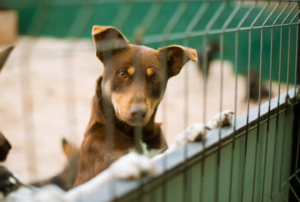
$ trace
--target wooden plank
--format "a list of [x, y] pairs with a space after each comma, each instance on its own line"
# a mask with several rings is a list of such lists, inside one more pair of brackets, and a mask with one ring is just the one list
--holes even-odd
[[18, 32], [18, 14], [16, 11], [10, 10], [8, 11], [0, 11], [0, 44], [9, 44], [13, 43], [17, 40]]

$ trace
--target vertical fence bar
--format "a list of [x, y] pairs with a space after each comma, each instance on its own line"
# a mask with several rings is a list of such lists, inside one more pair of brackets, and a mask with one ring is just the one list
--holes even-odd
[[[252, 196], [252, 202], [254, 202], [255, 192], [256, 174], [257, 155], [258, 146], [259, 142], [259, 136], [260, 122], [260, 118], [261, 100], [261, 92], [262, 78], [262, 74], [263, 48], [263, 34], [264, 24], [262, 29], [261, 30], [260, 50], [260, 60], [259, 81], [259, 85], [258, 104], [258, 115], [256, 139], [255, 155], [254, 166], [254, 175], [253, 179]], [[261, 11], [257, 17], [254, 21], [251, 27], [253, 27], [257, 21], [261, 16], [265, 10], [266, 10], [269, 5], [269, 2], [268, 2]], [[249, 74], [248, 76], [250, 76]]]
[[[299, 30], [300, 26], [299, 21], [297, 21], [298, 23], [298, 29], [297, 38], [298, 42], [297, 44], [298, 50], [297, 48], [298, 53], [297, 58], [297, 63], [298, 61], [296, 68], [297, 66], [296, 77], [296, 86], [299, 87], [300, 85], [300, 64], [298, 64], [299, 62], [300, 52], [299, 48], [300, 50], [300, 41]], [[299, 6], [299, 11], [297, 12], [300, 12], [300, 3]], [[300, 19], [300, 15], [299, 13], [299, 17]]]
[[[220, 154], [221, 148], [221, 125], [222, 119], [221, 121], [222, 116], [220, 116], [219, 126], [218, 141], [218, 146], [217, 159], [217, 163], [216, 182], [216, 189], [215, 187], [216, 195], [215, 202], [218, 202], [219, 196], [219, 182], [220, 172], [220, 168], [221, 152]], [[223, 32], [220, 36], [220, 59], [221, 63], [220, 68], [221, 72], [220, 89], [220, 102], [219, 106], [220, 112], [218, 113], [222, 113], [222, 109], [223, 91], [223, 78], [224, 70], [223, 72], [224, 63], [223, 59], [224, 55], [224, 34]]]
[[[115, 119], [113, 113], [112, 115], [113, 107], [107, 101], [103, 99], [100, 104], [103, 106], [98, 106], [103, 108], [103, 112], [105, 121], [105, 126], [104, 130], [105, 134], [105, 152], [108, 153], [113, 153], [114, 151], [114, 141], [115, 137], [114, 130]], [[112, 199], [115, 200], [117, 199], [116, 192], [117, 192], [117, 188], [116, 183], [113, 183], [109, 185], [109, 189], [110, 193]], [[114, 50], [109, 50], [105, 53], [107, 54], [106, 58], [111, 58]], [[111, 31], [110, 33], [106, 34], [108, 35], [106, 39], [108, 39], [114, 37], [114, 33], [113, 35]], [[103, 66], [104, 70], [102, 71], [105, 71], [104, 63], [103, 62]], [[104, 77], [102, 81], [103, 82], [105, 82]], [[97, 86], [98, 89], [100, 86]], [[108, 163], [110, 162], [106, 162], [104, 163]], [[98, 82], [97, 85], [99, 85], [99, 84]], [[100, 84], [101, 85], [102, 85], [102, 83]], [[109, 165], [104, 165], [107, 166]]]
[[[220, 61], [221, 63], [220, 68], [221, 72], [220, 87], [220, 102], [219, 106], [220, 112], [218, 113], [222, 113], [223, 106], [223, 78], [224, 70], [223, 72], [224, 62], [224, 31], [229, 23], [230, 22], [225, 22], [224, 26], [223, 27], [223, 31], [221, 35], [220, 36]], [[220, 170], [221, 152], [221, 128], [222, 116], [220, 116], [219, 124], [218, 143], [217, 163], [216, 180], [216, 185], [215, 189], [216, 193], [215, 202], [218, 202], [219, 198], [219, 186]], [[224, 4], [223, 2], [222, 13], [225, 8], [226, 8], [227, 4], [227, 0]]]
[[[287, 81], [287, 93], [289, 90], [289, 76], [290, 66], [291, 42], [291, 36], [292, 28], [291, 23], [293, 22], [294, 18], [291, 21], [289, 27], [288, 25], [289, 30], [288, 45], [288, 62]], [[299, 190], [298, 188], [295, 192], [295, 190], [292, 185], [291, 182], [292, 179], [288, 181], [289, 187], [289, 193], [288, 198], [289, 202], [294, 196], [296, 199], [296, 200], [300, 201], [299, 196], [298, 198], [297, 190]], [[294, 140], [294, 136], [292, 134], [292, 143], [291, 141], [292, 146], [290, 162], [290, 167], [291, 173], [290, 171], [290, 176], [293, 175], [292, 170], [294, 166], [293, 165], [293, 156], [292, 156], [294, 152], [297, 152], [297, 148], [296, 147], [293, 152], [293, 148], [293, 141], [298, 142], [295, 138]], [[289, 103], [289, 98], [290, 97], [286, 97], [286, 107], [288, 108], [291, 103]], [[293, 9], [293, 10], [297, 7], [299, 7], [298, 2]], [[296, 92], [296, 85], [294, 89]], [[287, 118], [287, 111], [286, 113], [286, 120]], [[295, 120], [295, 117], [293, 113], [293, 117]], [[294, 97], [294, 100], [296, 100], [296, 97]], [[294, 104], [294, 108], [296, 107]], [[286, 95], [288, 96], [288, 94]]]
[[[252, 27], [249, 31], [248, 46], [248, 68], [247, 85], [247, 112], [246, 127], [246, 131], [244, 145], [244, 155], [243, 170], [242, 187], [241, 196], [241, 200], [243, 200], [244, 192], [245, 171], [246, 160], [247, 152], [247, 145], [248, 135], [249, 117], [249, 105], [250, 99], [249, 95], [250, 91], [250, 84], [249, 86], [250, 80], [249, 81], [250, 76], [251, 60], [251, 49]], [[258, 2], [255, 2], [249, 11], [247, 17], [251, 14], [254, 9], [257, 3]]]
[[[297, 19], [298, 25], [297, 24], [296, 47], [295, 73], [294, 96], [294, 120], [293, 125], [292, 140], [291, 154], [294, 161], [292, 160], [291, 162], [290, 175], [295, 175], [295, 179], [291, 179], [289, 195], [289, 200], [290, 202], [299, 201], [300, 180], [298, 177], [298, 171], [299, 153], [300, 141], [299, 132], [300, 126], [299, 128], [300, 118], [300, 110], [299, 99], [298, 88], [300, 84], [300, 65], [299, 61], [300, 55], [300, 36], [299, 32], [300, 26], [299, 22]], [[298, 6], [298, 13], [297, 13], [299, 16], [300, 8], [300, 3]], [[292, 19], [291, 24], [293, 21]]]
[[[21, 59], [23, 62], [20, 67], [21, 71], [21, 83], [22, 111], [22, 115], [24, 120], [24, 129], [26, 146], [28, 147], [26, 149], [27, 161], [28, 159], [27, 168], [30, 180], [35, 180], [37, 173], [37, 160], [35, 146], [36, 145], [35, 140], [35, 134], [34, 129], [35, 127], [33, 115], [34, 111], [33, 110], [33, 106], [34, 106], [32, 93], [31, 89], [29, 72], [30, 68], [30, 57], [32, 56], [34, 47], [39, 39], [27, 39], [24, 43], [22, 48], [24, 51], [23, 57]], [[50, 4], [47, 2], [40, 2], [38, 6], [34, 17], [31, 23], [26, 32], [26, 34], [31, 35], [40, 35], [48, 19], [50, 12]]]
[[[74, 71], [72, 57], [74, 54], [74, 50], [76, 46], [77, 40], [72, 39], [65, 45], [67, 46], [63, 49], [64, 57], [65, 57], [64, 62], [62, 66], [65, 82], [65, 103], [67, 115], [67, 120], [69, 127], [69, 139], [71, 140], [75, 139], [74, 142], [78, 143], [79, 136], [78, 135], [77, 129], [76, 106], [76, 99], [74, 95], [75, 94], [74, 75]], [[78, 38], [82, 37], [84, 31], [87, 27], [87, 25], [94, 13], [95, 13], [96, 7], [88, 4], [88, 0], [84, 0], [82, 7], [78, 12], [75, 19], [68, 32], [66, 37], [73, 37]]]
[[[187, 8], [188, 4], [186, 2], [182, 2], [178, 7], [174, 14], [169, 21], [163, 31], [163, 37], [162, 44], [161, 42], [162, 47], [167, 45], [167, 43], [169, 36], [173, 30], [177, 23], [185, 12]], [[162, 119], [164, 123], [163, 125], [164, 133], [165, 134], [167, 134], [167, 118], [168, 120], [167, 111], [167, 93], [165, 93], [164, 98], [162, 102]], [[167, 191], [166, 187], [166, 183], [168, 179], [166, 175], [163, 175], [162, 192], [162, 201], [166, 201], [167, 199], [166, 193]], [[167, 156], [165, 156], [162, 160], [164, 173], [167, 169]], [[162, 62], [166, 63], [161, 66], [167, 67], [167, 63], [168, 62], [164, 61]], [[164, 137], [160, 137], [162, 138], [161, 142], [162, 142], [166, 141]], [[161, 82], [160, 88], [163, 89], [163, 82]], [[166, 78], [168, 76], [164, 75], [161, 77]]]
[[[184, 70], [184, 127], [185, 129], [188, 125], [188, 119], [189, 117], [188, 108], [189, 88], [188, 89], [189, 73], [189, 69], [186, 67]], [[183, 195], [183, 201], [188, 201], [188, 180], [187, 165], [186, 167], [188, 148], [186, 144], [184, 147], [184, 158], [185, 160], [183, 173], [184, 177], [183, 182], [184, 180]], [[187, 36], [185, 39], [184, 45], [187, 47], [189, 47], [189, 39]], [[185, 60], [186, 61], [187, 57], [186, 59], [187, 56], [183, 55], [183, 65]], [[188, 65], [187, 63], [186, 65]]]
[[[203, 106], [204, 104], [203, 111], [203, 118], [204, 118], [203, 122], [205, 123], [206, 119], [206, 80], [208, 68], [207, 59], [207, 53], [206, 49], [207, 43], [207, 36], [209, 33], [209, 32], [217, 20], [224, 10], [226, 6], [226, 3], [221, 4], [213, 17], [208, 23], [205, 28], [205, 33], [203, 37], [203, 47], [204, 51], [203, 62], [203, 74], [204, 90]], [[204, 183], [203, 185], [205, 171], [204, 173], [205, 166], [204, 161], [205, 163], [205, 137], [203, 141], [202, 142], [203, 148], [202, 157], [203, 155], [202, 161], [202, 165], [201, 172], [202, 170], [201, 177], [202, 175], [201, 179], [202, 179], [200, 184], [200, 201], [202, 202], [203, 200], [203, 191]], [[206, 4], [207, 8], [206, 6], [205, 9], [202, 14], [203, 15], [206, 10], [207, 9], [209, 4], [208, 5]], [[218, 192], [215, 199], [216, 201], [218, 198]], [[218, 182], [218, 177], [216, 179]], [[195, 23], [194, 27], [196, 25]], [[192, 29], [189, 30], [192, 31]]]
[[[289, 97], [288, 93], [289, 83], [289, 77], [290, 59], [290, 43], [291, 31], [291, 27], [289, 26], [288, 44], [287, 67], [287, 92], [285, 102], [285, 120], [283, 124], [284, 124], [284, 129], [282, 145], [281, 162], [280, 170], [279, 185], [279, 191], [282, 197], [285, 201], [289, 201], [288, 200], [283, 194], [281, 190], [282, 186], [281, 183], [282, 173], [282, 169], [285, 147], [286, 128], [287, 122], [286, 124], [288, 111], [289, 103]], [[291, 10], [283, 21], [281, 25], [281, 30], [283, 30], [283, 25], [295, 9], [298, 5], [296, 3], [295, 5]], [[280, 84], [279, 86], [279, 91], [280, 89]], [[281, 49], [283, 48], [281, 47], [280, 47]], [[289, 180], [288, 183], [289, 185]]]
[[[240, 25], [239, 27], [235, 34], [235, 62], [234, 60], [235, 68], [235, 87], [234, 106], [234, 111], [235, 117], [237, 114], [237, 108], [238, 84], [238, 63], [239, 39], [239, 31]], [[232, 145], [231, 160], [231, 164], [230, 168], [231, 168], [230, 174], [229, 191], [229, 196], [228, 201], [231, 202], [232, 184], [233, 169], [234, 157], [235, 142], [236, 128], [236, 118], [234, 118], [234, 122], [233, 137]], [[237, 8], [234, 12], [235, 14], [233, 15], [236, 15], [241, 8], [242, 4], [242, 2], [239, 2], [239, 6]], [[242, 21], [243, 23], [243, 20]]]
[[[186, 36], [190, 37], [190, 35], [193, 30], [197, 24], [203, 16], [207, 9], [208, 9], [209, 3], [205, 1], [198, 10], [195, 16], [191, 22], [188, 26], [186, 32]], [[204, 87], [203, 93], [204, 93], [203, 97], [204, 101], [203, 102], [204, 106], [203, 108], [204, 124], [205, 122], [205, 107], [206, 101], [205, 103], [206, 95], [206, 81], [204, 78], [203, 83], [203, 89]], [[204, 167], [204, 161], [202, 160], [202, 171], [201, 176], [202, 179], [200, 185], [200, 201], [202, 201], [203, 185], [202, 187], [203, 183]], [[206, 51], [205, 51], [204, 52], [204, 59], [203, 61], [205, 64], [203, 67], [204, 71], [206, 70]], [[202, 159], [204, 159], [205, 142], [205, 138], [202, 142], [203, 150], [203, 157]], [[204, 36], [204, 41], [203, 45], [204, 49], [205, 50], [206, 45], [206, 39]], [[201, 65], [203, 65], [202, 63]]]
[[[299, 78], [298, 75], [298, 73], [300, 70], [299, 57], [300, 57], [299, 53], [300, 45], [300, 33], [299, 35], [300, 23], [297, 27], [297, 37], [296, 56], [296, 60], [295, 65], [296, 63], [295, 74], [295, 90], [294, 95], [295, 95], [294, 104], [295, 108], [294, 111], [294, 120], [293, 137], [298, 138], [297, 143], [298, 141], [295, 163], [295, 171], [296, 175], [295, 176], [298, 182], [298, 184], [300, 185], [300, 181], [297, 174], [298, 174], [299, 151], [300, 145], [300, 139], [298, 135], [299, 133], [299, 126], [297, 126], [297, 123], [299, 123], [300, 119], [298, 111], [296, 109], [296, 104], [299, 109], [299, 103], [298, 105], [299, 99], [299, 93], [298, 95], [299, 89], [299, 84], [297, 78]], [[300, 186], [299, 185], [299, 188], [300, 190]], [[291, 153], [294, 154], [294, 153], [295, 152]], [[298, 22], [299, 24], [299, 21]]]
[[[137, 29], [136, 33], [137, 33], [136, 37], [140, 37], [139, 36], [143, 37], [151, 26], [159, 14], [162, 8], [163, 4], [161, 0], [158, 0], [153, 2], [141, 24], [141, 26]], [[142, 68], [142, 62], [141, 62], [139, 57], [134, 57], [134, 66], [136, 70], [134, 74], [134, 79], [136, 83], [141, 84], [142, 84], [143, 75]], [[144, 127], [140, 126], [139, 127], [135, 127], [134, 133], [135, 145], [136, 149], [137, 149], [142, 146], [143, 140], [143, 128]], [[143, 179], [139, 180], [138, 199], [139, 201], [143, 201], [144, 189], [144, 184], [142, 180]], [[137, 118], [141, 119], [141, 116]], [[140, 121], [142, 120], [137, 120]]]
[[[274, 177], [275, 177], [274, 174], [276, 158], [275, 151], [276, 153], [277, 143], [278, 130], [279, 118], [279, 113], [280, 95], [281, 79], [282, 55], [282, 48], [283, 28], [281, 25], [280, 34], [280, 40], [279, 61], [279, 69], [278, 84], [279, 82], [278, 91], [277, 109], [276, 124], [275, 142], [274, 151], [273, 165], [272, 174], [272, 178], [271, 189], [273, 189]], [[275, 25], [277, 21], [282, 15], [288, 7], [291, 4], [288, 2], [278, 17], [273, 24], [274, 25]], [[271, 190], [271, 195], [270, 197], [272, 200], [273, 196], [272, 192]], [[286, 200], [285, 198], [284, 200]]]
[[[204, 5], [202, 4], [200, 8], [198, 10], [196, 14], [188, 25], [185, 31], [186, 35], [185, 36], [185, 41], [184, 41], [186, 46], [189, 46], [189, 38], [191, 34], [195, 27], [201, 19], [206, 11], [208, 7], [208, 5], [205, 1]], [[188, 97], [187, 91], [188, 93], [188, 68], [186, 68], [185, 71], [185, 102], [186, 106], [188, 102]], [[188, 183], [187, 175], [188, 177], [186, 165], [185, 167], [184, 178], [185, 185], [184, 196], [184, 201], [188, 201], [189, 197], [188, 199], [187, 181]], [[187, 145], [185, 145], [184, 148], [184, 159], [187, 159], [187, 155], [188, 151]], [[184, 127], [186, 128], [188, 124], [188, 119], [187, 121], [188, 115], [186, 112], [185, 112], [185, 116]], [[189, 107], [185, 106], [185, 110], [186, 111], [189, 109], [187, 108]], [[204, 49], [205, 51], [205, 47], [204, 45]], [[204, 99], [206, 98], [204, 95]]]
[[244, 154], [243, 171], [242, 189], [242, 193], [241, 199], [243, 200], [244, 193], [245, 175], [246, 171], [247, 153], [248, 138], [249, 122], [249, 117], [250, 93], [250, 78], [251, 60], [251, 54], [252, 48], [251, 50], [252, 44], [251, 45], [252, 37], [252, 29], [249, 30], [248, 53], [248, 60], [247, 77], [247, 115], [246, 126], [246, 130], [244, 146]]
[[[222, 111], [222, 98], [223, 94], [222, 94], [223, 74], [223, 67], [224, 47], [224, 33], [228, 26], [241, 8], [241, 2], [239, 2], [239, 3], [224, 24], [222, 28], [221, 41], [220, 39], [221, 45], [220, 44], [221, 50], [221, 54], [220, 52], [221, 58], [221, 78], [220, 87], [221, 95], [220, 110], [220, 114]], [[231, 171], [230, 176], [229, 199], [230, 202], [231, 198], [231, 186], [232, 180], [231, 182], [232, 176], [232, 170], [233, 160], [231, 160]], [[236, 78], [235, 87], [235, 114], [236, 114], [237, 90], [237, 71], [235, 77]], [[220, 147], [221, 145], [219, 144], [218, 159], [218, 171], [219, 173], [220, 155]], [[216, 189], [218, 193], [219, 191], [219, 178], [219, 174], [217, 174], [217, 181], [216, 185], [217, 187]], [[220, 134], [221, 136], [221, 129], [219, 132], [219, 142], [220, 143], [221, 139]], [[217, 193], [216, 201], [218, 201], [218, 195]], [[233, 149], [232, 151], [232, 159], [233, 157]], [[234, 124], [234, 131], [235, 129], [235, 122]], [[237, 60], [237, 54], [235, 59]], [[206, 72], [204, 72], [204, 75], [206, 75]], [[235, 138], [233, 133], [233, 139]], [[232, 144], [234, 145], [234, 139]], [[236, 65], [237, 67], [237, 62]]]
[[[268, 111], [267, 128], [266, 141], [266, 145], [264, 153], [264, 168], [262, 180], [262, 196], [260, 200], [261, 201], [263, 201], [265, 184], [266, 168], [267, 154], [269, 138], [269, 134], [270, 118], [270, 106], [271, 108], [270, 102], [271, 98], [271, 94], [272, 88], [271, 90], [272, 82], [272, 59], [273, 41], [273, 28], [271, 31], [271, 35], [270, 56], [270, 67], [269, 84], [270, 88], [269, 89], [269, 98]], [[274, 12], [276, 11], [280, 4], [281, 3], [277, 3], [277, 4], [272, 11], [268, 17], [266, 21], [265, 20], [263, 27], [267, 23], [271, 16], [273, 16]]]
[[[235, 107], [234, 112], [236, 116], [237, 112], [237, 99], [238, 91], [237, 93], [238, 88], [238, 84], [237, 86], [238, 80], [238, 53], [239, 47], [238, 49], [239, 43], [239, 32], [238, 30], [235, 34], [235, 96], [234, 100], [235, 99], [234, 103]], [[234, 125], [233, 138], [232, 145], [231, 162], [231, 169], [230, 176], [229, 193], [229, 200], [227, 201], [231, 202], [232, 184], [233, 169], [234, 157], [235, 142], [236, 128], [236, 117], [234, 120]]]

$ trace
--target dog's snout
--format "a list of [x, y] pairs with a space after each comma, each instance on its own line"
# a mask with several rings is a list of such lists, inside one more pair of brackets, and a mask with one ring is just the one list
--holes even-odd
[[133, 118], [145, 118], [147, 111], [147, 110], [146, 106], [142, 105], [135, 104], [131, 106], [130, 109], [130, 113]]

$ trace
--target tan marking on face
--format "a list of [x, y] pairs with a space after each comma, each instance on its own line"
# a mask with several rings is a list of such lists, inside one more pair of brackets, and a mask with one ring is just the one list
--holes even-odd
[[[130, 94], [132, 93], [112, 93], [112, 97], [111, 97], [114, 108], [116, 112], [116, 116], [121, 120], [133, 126], [136, 124], [132, 118], [130, 112], [130, 108], [132, 104], [137, 104], [132, 100], [134, 100], [136, 93]], [[156, 107], [157, 107], [163, 96], [162, 94], [161, 97], [158, 99], [144, 98], [143, 101], [138, 103], [139, 104], [145, 104], [147, 108], [147, 113], [145, 117], [142, 122], [143, 124], [144, 125], [148, 123], [152, 116]]]
[[[152, 113], [149, 113], [149, 117], [150, 115], [149, 119], [150, 119], [154, 111], [154, 110], [158, 105], [161, 101], [163, 97], [164, 93], [165, 92], [163, 92], [158, 99], [154, 99], [148, 98], [146, 101], [147, 105], [147, 109]], [[148, 117], [148, 112], [147, 115]]]
[[121, 120], [125, 122], [126, 122], [126, 120], [130, 118], [129, 110], [130, 106], [130, 100], [132, 99], [130, 95], [131, 94], [116, 93], [112, 93], [112, 97], [111, 97], [114, 108], [116, 112], [117, 117]]
[[133, 75], [135, 71], [135, 68], [131, 66], [131, 67], [127, 69], [127, 71], [129, 75]]
[[147, 74], [148, 76], [152, 76], [154, 73], [152, 69], [148, 68], [147, 70]]

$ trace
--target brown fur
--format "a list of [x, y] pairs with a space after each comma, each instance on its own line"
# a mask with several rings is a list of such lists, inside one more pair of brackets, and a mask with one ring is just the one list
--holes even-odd
[[[256, 70], [255, 69], [251, 69], [250, 72], [249, 81], [250, 79], [250, 88], [249, 99], [254, 101], [258, 101], [259, 95], [259, 76]], [[262, 83], [261, 88], [261, 98], [267, 98], [269, 95], [269, 91]], [[246, 81], [246, 83], [248, 78], [248, 74], [247, 70], [245, 74]], [[247, 93], [246, 93], [245, 99], [247, 102]], [[247, 91], [247, 84], [246, 87], [245, 92], [248, 92]]]
[[[218, 42], [212, 41], [208, 48], [204, 47], [200, 49], [198, 49], [198, 67], [201, 73], [207, 78], [209, 74], [210, 66], [210, 64], [213, 58], [219, 51], [219, 45], [216, 43]], [[206, 50], [206, 66], [207, 68], [205, 72], [204, 71], [203, 64], [204, 66], [204, 55]]]
[[[79, 167], [79, 171], [74, 187], [86, 182], [108, 167], [110, 164], [136, 147], [134, 138], [136, 129], [141, 130], [142, 134], [141, 141], [146, 144], [148, 150], [155, 149], [166, 149], [167, 145], [161, 131], [160, 124], [154, 122], [156, 111], [164, 93], [169, 78], [178, 74], [185, 63], [190, 60], [197, 61], [196, 50], [180, 46], [170, 46], [156, 50], [147, 47], [134, 45], [129, 44], [120, 31], [113, 27], [94, 26], [92, 34], [93, 34], [96, 50], [96, 55], [104, 65], [104, 73], [98, 80], [96, 86], [96, 93], [93, 99], [92, 104], [91, 117], [85, 133], [84, 139], [81, 146], [81, 150]], [[152, 72], [152, 75], [147, 74], [149, 68]], [[140, 109], [143, 109], [144, 114], [142, 114]], [[130, 68], [135, 68], [132, 72]], [[128, 74], [128, 69], [132, 74]], [[139, 109], [136, 114], [136, 109]]]

